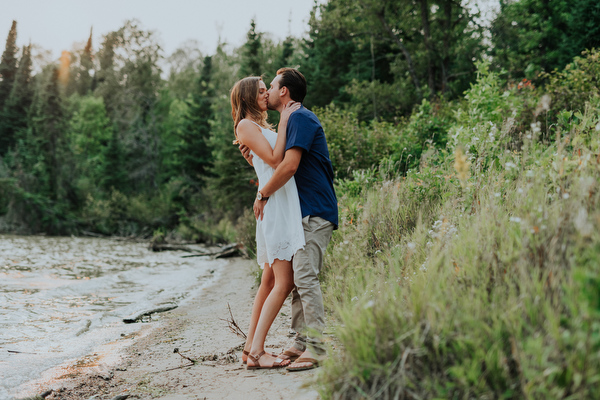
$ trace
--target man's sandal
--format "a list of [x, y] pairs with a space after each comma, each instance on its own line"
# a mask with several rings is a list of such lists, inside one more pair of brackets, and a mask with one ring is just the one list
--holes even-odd
[[293, 362], [299, 358], [301, 354], [299, 354], [292, 352], [288, 350], [286, 350], [277, 357], [280, 358], [284, 360], [290, 360], [290, 362]]
[[286, 365], [282, 365], [283, 362], [286, 361], [279, 358], [276, 359], [272, 366], [261, 366], [259, 362], [259, 360], [262, 356], [266, 354], [263, 350], [259, 355], [255, 357], [250, 354], [248, 354], [248, 358], [252, 360], [256, 365], [253, 366], [247, 365], [246, 369], [248, 370], [261, 369], [267, 369], [284, 367]]
[[[289, 365], [286, 369], [289, 371], [300, 371], [313, 369], [319, 366], [319, 361], [313, 358], [303, 357], [297, 359], [294, 363]], [[310, 365], [304, 366], [299, 366], [296, 364], [301, 364], [304, 363], [310, 363]]]

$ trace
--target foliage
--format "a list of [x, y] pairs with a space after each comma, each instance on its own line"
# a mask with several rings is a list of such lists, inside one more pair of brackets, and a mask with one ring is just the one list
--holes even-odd
[[511, 78], [517, 80], [523, 78], [539, 81], [541, 73], [562, 69], [584, 50], [597, 46], [600, 40], [600, 28], [598, 24], [600, 17], [600, 4], [594, 0], [560, 0], [554, 1], [532, 0], [509, 1], [503, 0], [500, 4], [500, 11], [491, 25], [491, 35], [493, 47], [491, 52], [497, 67], [505, 69]]
[[[505, 86], [497, 74], [480, 64], [479, 79], [466, 94], [449, 123], [448, 151], [438, 151], [404, 177], [381, 177], [364, 183], [360, 196], [346, 180], [338, 186], [341, 220], [326, 257], [325, 297], [339, 323], [336, 332], [341, 350], [327, 362], [319, 380], [323, 398], [592, 398], [597, 394], [600, 338], [596, 333], [600, 315], [598, 286], [600, 237], [596, 228], [600, 210], [600, 198], [596, 189], [600, 176], [596, 154], [600, 144], [600, 96], [585, 96], [586, 105], [578, 117], [562, 121], [564, 133], [555, 140], [544, 140], [536, 113], [521, 113], [526, 103], [537, 104], [539, 97], [537, 91]], [[568, 86], [574, 73], [568, 70], [549, 77], [559, 87]], [[511, 126], [527, 126], [521, 138], [515, 135]], [[461, 147], [467, 149], [468, 159], [459, 157]], [[469, 173], [460, 176], [465, 166]]]

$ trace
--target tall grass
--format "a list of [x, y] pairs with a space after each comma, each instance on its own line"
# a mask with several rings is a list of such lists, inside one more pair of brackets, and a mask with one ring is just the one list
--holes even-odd
[[[580, 110], [554, 110], [544, 90], [508, 86], [481, 64], [477, 83], [467, 92], [463, 103], [457, 106], [448, 128], [448, 144], [442, 148], [431, 147], [421, 158], [420, 168], [394, 178], [385, 168], [353, 173], [355, 179], [339, 183], [341, 221], [327, 254], [324, 282], [326, 300], [339, 322], [336, 331], [341, 350], [327, 360], [317, 380], [324, 399], [432, 399], [595, 398], [600, 391], [600, 176], [600, 98], [597, 86], [587, 93]], [[569, 85], [574, 76], [567, 74], [546, 89], [556, 99], [561, 85]], [[600, 76], [589, 76], [598, 83]]]

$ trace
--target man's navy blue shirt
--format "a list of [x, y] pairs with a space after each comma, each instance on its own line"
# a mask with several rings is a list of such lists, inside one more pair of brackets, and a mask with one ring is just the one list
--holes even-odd
[[338, 223], [338, 213], [337, 200], [334, 189], [333, 182], [334, 175], [324, 132], [320, 122], [315, 114], [302, 106], [301, 108], [290, 115], [287, 125], [287, 137], [286, 150], [296, 147], [303, 149], [302, 157], [294, 177], [298, 190], [302, 214], [303, 218], [307, 216], [317, 216], [333, 223], [337, 229]]

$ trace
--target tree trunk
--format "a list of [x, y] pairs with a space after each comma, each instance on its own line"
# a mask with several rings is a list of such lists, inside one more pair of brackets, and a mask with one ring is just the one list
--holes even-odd
[[428, 84], [431, 98], [435, 95], [435, 85], [434, 50], [431, 41], [431, 34], [429, 20], [428, 0], [420, 0], [420, 4], [421, 18], [424, 35], [424, 42], [426, 49], [427, 53], [428, 73]]
[[448, 78], [450, 61], [449, 54], [449, 50], [451, 37], [452, 25], [452, 0], [446, 0], [444, 4], [444, 13], [445, 17], [444, 24], [444, 35], [443, 44], [444, 48], [443, 51], [444, 53], [442, 63], [442, 94], [446, 93], [448, 86]]
[[376, 13], [376, 14], [382, 25], [401, 50], [407, 62], [410, 74], [417, 93], [419, 98], [422, 98], [422, 93], [420, 88], [420, 84], [416, 73], [412, 59], [408, 51], [401, 40], [388, 24], [385, 18], [384, 9]]

